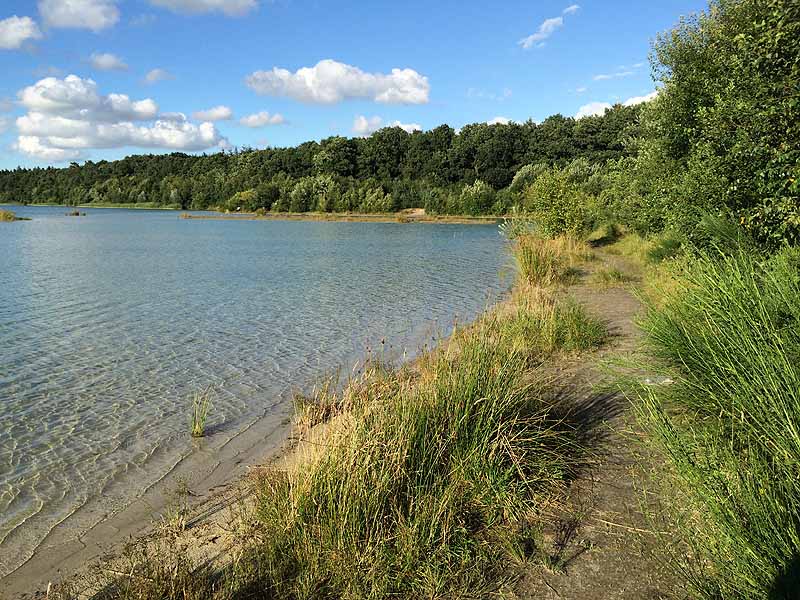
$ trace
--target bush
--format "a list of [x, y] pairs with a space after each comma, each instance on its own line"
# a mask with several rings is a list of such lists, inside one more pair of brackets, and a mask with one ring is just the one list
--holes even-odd
[[495, 202], [495, 192], [492, 187], [478, 179], [473, 185], [464, 185], [458, 198], [458, 210], [452, 212], [470, 215], [479, 215], [487, 213]]
[[541, 233], [548, 237], [556, 237], [562, 235], [580, 236], [591, 228], [593, 217], [590, 197], [576, 184], [570, 183], [568, 174], [556, 168], [551, 168], [542, 173], [525, 191], [525, 205], [537, 224]]

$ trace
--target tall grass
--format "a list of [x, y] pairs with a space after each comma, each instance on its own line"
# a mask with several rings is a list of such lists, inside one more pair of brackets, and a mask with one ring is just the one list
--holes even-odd
[[211, 406], [211, 389], [208, 388], [202, 391], [194, 392], [192, 396], [192, 409], [190, 415], [190, 432], [192, 437], [199, 438], [204, 436], [206, 432], [206, 425]]
[[642, 389], [639, 395], [643, 420], [670, 460], [669, 486], [676, 490], [670, 511], [675, 530], [690, 550], [689, 560], [677, 560], [698, 598], [796, 598], [800, 587], [800, 257], [797, 252], [786, 252], [766, 261], [743, 251], [724, 254], [704, 254], [690, 263], [682, 286], [666, 291], [660, 306], [651, 308], [643, 324], [655, 362], [675, 383], [669, 386]]
[[472, 326], [460, 329], [440, 348], [423, 354], [412, 368], [394, 371], [381, 364], [371, 366], [342, 389], [333, 383], [320, 386], [314, 398], [300, 400], [301, 416], [311, 424], [328, 423], [302, 443], [293, 464], [261, 476], [255, 515], [225, 571], [216, 575], [201, 565], [187, 563], [185, 555], [172, 558], [167, 544], [156, 559], [150, 550], [139, 548], [122, 571], [136, 576], [116, 579], [106, 598], [159, 598], [178, 583], [187, 586], [183, 598], [260, 597], [283, 599], [316, 598], [475, 598], [495, 593], [516, 576], [520, 561], [539, 560], [544, 554], [539, 526], [541, 513], [555, 501], [585, 460], [577, 427], [558, 416], [564, 414], [556, 394], [549, 393], [545, 375], [535, 368], [556, 351], [586, 349], [602, 342], [605, 328], [576, 304], [565, 304], [543, 289], [519, 289], [508, 308], [488, 314]]
[[570, 282], [575, 276], [578, 265], [592, 258], [592, 254], [585, 242], [566, 236], [553, 239], [542, 238], [535, 235], [520, 235], [514, 239], [512, 249], [521, 282], [532, 285], [547, 286]]

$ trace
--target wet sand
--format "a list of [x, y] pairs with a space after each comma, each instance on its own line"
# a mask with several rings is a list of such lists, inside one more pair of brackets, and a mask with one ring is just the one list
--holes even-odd
[[[211, 513], [221, 497], [229, 497], [252, 468], [269, 462], [285, 454], [289, 446], [292, 408], [290, 402], [283, 402], [279, 409], [255, 422], [247, 429], [231, 437], [222, 448], [211, 453], [200, 448], [180, 461], [155, 485], [123, 507], [115, 507], [102, 498], [82, 507], [53, 529], [28, 560], [0, 581], [0, 598], [33, 598], [45, 593], [49, 582], [54, 583], [77, 572], [103, 556], [120, 550], [126, 542], [146, 534], [164, 511], [174, 500], [175, 491], [184, 480], [188, 487], [188, 502], [194, 514]], [[94, 523], [86, 529], [86, 521]]]

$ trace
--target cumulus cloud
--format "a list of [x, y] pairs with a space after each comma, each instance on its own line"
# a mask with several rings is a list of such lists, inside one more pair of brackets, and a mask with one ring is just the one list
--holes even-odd
[[494, 125], [501, 124], [505, 125], [510, 123], [511, 121], [512, 120], [507, 117], [501, 116], [497, 116], [492, 119], [488, 121], [487, 122], [488, 125]]
[[580, 8], [578, 4], [573, 4], [564, 9], [561, 16], [549, 18], [542, 22], [534, 33], [518, 41], [518, 44], [524, 49], [529, 49], [535, 46], [540, 47], [544, 45], [545, 40], [549, 38], [553, 33], [563, 27], [565, 21], [564, 16], [576, 14]]
[[580, 119], [585, 117], [603, 115], [607, 109], [613, 108], [611, 104], [606, 102], [591, 102], [580, 107], [574, 118], [576, 119]]
[[355, 134], [361, 136], [368, 136], [381, 128], [384, 120], [379, 116], [368, 117], [360, 115], [355, 118], [352, 129]]
[[269, 71], [256, 71], [246, 78], [246, 85], [260, 95], [287, 97], [307, 103], [331, 104], [350, 99], [369, 99], [380, 103], [395, 104], [426, 104], [429, 100], [430, 85], [427, 78], [412, 69], [392, 69], [391, 73], [367, 73], [356, 67], [328, 59], [318, 62], [314, 67], [304, 67], [293, 73], [288, 70], [276, 67]]
[[173, 79], [173, 75], [166, 70], [161, 68], [156, 68], [151, 70], [145, 75], [144, 80], [145, 83], [151, 85], [163, 81]]
[[421, 131], [422, 129], [421, 125], [416, 123], [403, 123], [398, 120], [396, 120], [389, 123], [388, 127], [398, 127], [410, 134], [416, 131]]
[[252, 128], [258, 128], [273, 125], [279, 125], [285, 123], [284, 117], [280, 114], [271, 114], [266, 111], [262, 111], [241, 118], [239, 122], [241, 125]]
[[422, 131], [421, 125], [416, 123], [403, 123], [397, 119], [385, 125], [382, 118], [378, 116], [368, 117], [360, 115], [355, 118], [353, 125], [353, 132], [360, 136], [366, 137], [378, 130], [384, 127], [398, 127], [410, 134], [416, 131]]
[[214, 12], [220, 12], [229, 16], [242, 16], [257, 8], [258, 4], [257, 0], [150, 0], [151, 4], [157, 6], [166, 8], [176, 13], [183, 14], [200, 14]]
[[[589, 116], [603, 115], [607, 109], [613, 108], [611, 104], [607, 102], [591, 102], [580, 107], [574, 118], [578, 119]], [[632, 106], [651, 101], [657, 97], [658, 92], [657, 90], [642, 96], [637, 96], [629, 98], [620, 104], [624, 106]]]
[[642, 96], [638, 96], [632, 97], [624, 101], [623, 104], [625, 106], [631, 106], [640, 104], [648, 102], [656, 98], [659, 92], [657, 90]]
[[78, 28], [87, 29], [97, 32], [115, 25], [119, 20], [120, 13], [116, 5], [116, 0], [39, 0], [38, 6], [40, 15], [47, 26], [57, 28]]
[[26, 41], [38, 39], [42, 38], [42, 33], [34, 20], [29, 17], [19, 17], [15, 15], [0, 21], [0, 49], [9, 50], [19, 49]]
[[105, 71], [124, 71], [128, 69], [128, 65], [121, 59], [115, 55], [110, 53], [93, 53], [90, 58], [89, 61], [93, 68]]
[[233, 116], [233, 112], [231, 108], [223, 105], [220, 105], [209, 109], [197, 111], [192, 114], [193, 118], [200, 121], [211, 121], [230, 120]]
[[158, 105], [151, 99], [134, 101], [124, 94], [100, 95], [95, 81], [71, 75], [63, 79], [46, 78], [18, 92], [19, 103], [29, 111], [15, 121], [19, 134], [15, 147], [18, 151], [46, 161], [70, 160], [81, 156], [84, 151], [97, 148], [117, 148], [129, 146], [144, 148], [159, 148], [189, 151], [201, 150], [217, 146], [224, 140], [211, 122], [196, 124], [189, 121], [180, 113], [158, 116]]

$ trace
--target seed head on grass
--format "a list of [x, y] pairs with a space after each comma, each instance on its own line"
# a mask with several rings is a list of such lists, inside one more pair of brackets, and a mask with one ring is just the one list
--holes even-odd
[[197, 438], [204, 437], [206, 429], [206, 424], [211, 405], [211, 388], [209, 387], [202, 391], [194, 393], [192, 397], [192, 412], [190, 416], [190, 426], [191, 436]]

